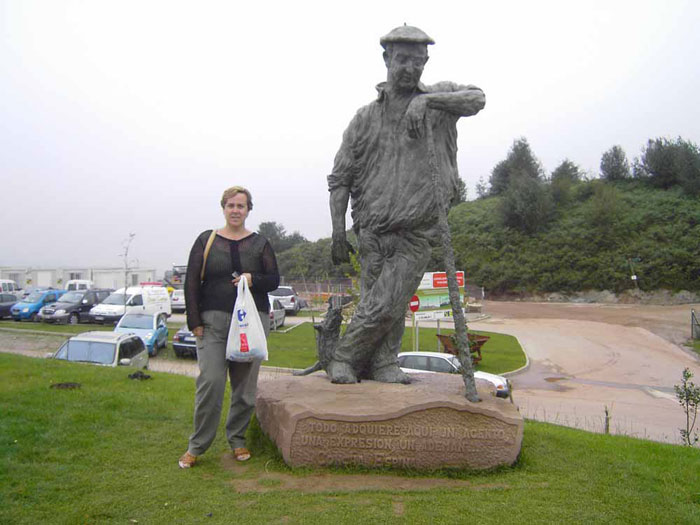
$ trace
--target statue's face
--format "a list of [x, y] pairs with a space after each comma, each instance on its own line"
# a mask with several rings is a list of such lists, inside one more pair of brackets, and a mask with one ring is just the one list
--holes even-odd
[[417, 86], [422, 74], [424, 66], [428, 59], [427, 46], [423, 44], [395, 43], [384, 53], [385, 63], [388, 71], [387, 78], [388, 83], [394, 88], [403, 91], [413, 91]]

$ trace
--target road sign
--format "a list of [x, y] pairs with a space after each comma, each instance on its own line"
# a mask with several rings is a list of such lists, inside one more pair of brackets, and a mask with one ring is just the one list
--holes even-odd
[[411, 299], [409, 303], [409, 309], [413, 312], [419, 311], [418, 310], [420, 306], [420, 302], [419, 299], [417, 295], [414, 295]]
[[435, 310], [433, 311], [429, 311], [419, 312], [415, 314], [415, 321], [426, 321], [443, 319], [448, 318], [452, 318], [453, 310]]

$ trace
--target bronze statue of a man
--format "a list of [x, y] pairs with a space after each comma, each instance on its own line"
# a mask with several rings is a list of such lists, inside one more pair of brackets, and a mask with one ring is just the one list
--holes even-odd
[[[457, 143], [456, 123], [460, 117], [475, 115], [485, 106], [484, 91], [474, 86], [442, 82], [427, 87], [419, 81], [428, 58], [427, 47], [435, 42], [419, 28], [402, 25], [380, 39], [387, 71], [387, 81], [378, 85], [378, 99], [359, 110], [344, 133], [341, 146], [328, 179], [333, 230], [332, 241], [332, 257], [335, 264], [348, 261], [350, 247], [346, 239], [345, 216], [349, 200], [352, 208], [353, 228], [358, 240], [361, 271], [361, 296], [352, 320], [334, 350], [326, 371], [334, 383], [354, 383], [364, 378], [385, 382], [409, 383], [409, 378], [398, 367], [397, 355], [400, 348], [408, 302], [417, 289], [430, 257], [432, 246], [440, 242], [437, 223], [439, 207], [447, 207], [457, 188], [458, 174], [456, 161]], [[436, 174], [441, 191], [437, 192], [433, 179]]]

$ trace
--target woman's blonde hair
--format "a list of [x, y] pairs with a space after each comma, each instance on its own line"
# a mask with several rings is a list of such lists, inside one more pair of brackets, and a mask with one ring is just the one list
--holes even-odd
[[241, 186], [232, 186], [224, 191], [221, 200], [221, 204], [222, 210], [225, 206], [227, 200], [233, 197], [239, 193], [245, 194], [247, 199], [247, 207], [249, 211], [252, 210], [253, 206], [251, 193], [245, 188]]

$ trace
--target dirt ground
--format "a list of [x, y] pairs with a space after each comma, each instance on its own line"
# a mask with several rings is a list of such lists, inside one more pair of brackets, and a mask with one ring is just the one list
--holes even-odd
[[514, 387], [514, 399], [525, 417], [603, 433], [607, 424], [609, 432], [679, 444], [679, 429], [686, 419], [675, 397], [673, 386], [679, 383], [683, 369], [689, 367], [697, 378], [700, 374], [700, 360], [696, 354], [682, 344], [690, 338], [690, 308], [700, 310], [700, 305], [670, 306], [497, 302], [485, 301], [482, 311], [491, 316], [487, 319], [469, 324], [470, 328], [510, 334], [517, 337], [528, 356], [529, 362], [527, 369], [510, 377]]
[[483, 312], [500, 319], [565, 319], [577, 321], [594, 321], [617, 325], [643, 328], [675, 344], [681, 345], [690, 338], [690, 312], [692, 308], [700, 315], [700, 304], [663, 306], [653, 305], [564, 303], [539, 303], [483, 301]]

